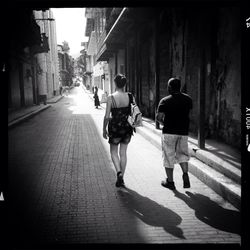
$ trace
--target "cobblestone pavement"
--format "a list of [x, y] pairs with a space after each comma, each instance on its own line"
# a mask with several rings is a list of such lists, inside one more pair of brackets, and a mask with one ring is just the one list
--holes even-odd
[[183, 189], [181, 168], [176, 166], [174, 175], [177, 191], [172, 191], [164, 188], [159, 184], [165, 176], [165, 172], [162, 166], [161, 152], [155, 147], [138, 134], [134, 135], [128, 148], [128, 160], [125, 178], [126, 189], [115, 187], [116, 174], [110, 158], [108, 141], [102, 138], [102, 124], [104, 113], [104, 109], [95, 109], [91, 98], [86, 94], [82, 88], [73, 88], [70, 94], [57, 103], [53, 104], [51, 108], [39, 114], [9, 131], [9, 182], [11, 211], [8, 216], [11, 223], [11, 234], [15, 236], [14, 244], [43, 243], [79, 244], [86, 243], [216, 243], [240, 243], [240, 212], [205, 185], [190, 173], [191, 189]]

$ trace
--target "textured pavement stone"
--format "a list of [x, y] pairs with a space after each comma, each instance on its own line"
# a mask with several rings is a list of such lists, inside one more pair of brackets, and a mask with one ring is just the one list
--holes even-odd
[[240, 212], [192, 175], [190, 173], [191, 189], [183, 189], [181, 168], [176, 166], [174, 174], [177, 190], [173, 192], [162, 187], [159, 182], [166, 176], [162, 164], [161, 151], [152, 145], [139, 134], [134, 135], [128, 148], [128, 159], [125, 177], [126, 189], [117, 189], [114, 184], [116, 176], [109, 152], [109, 143], [102, 138], [102, 122], [104, 114], [104, 109], [95, 109], [92, 101], [82, 88], [74, 88], [71, 93], [42, 113], [9, 130], [9, 179], [11, 203], [11, 209], [10, 220], [12, 227], [11, 233], [15, 235], [15, 244], [28, 243], [123, 243], [230, 243], [240, 243]]

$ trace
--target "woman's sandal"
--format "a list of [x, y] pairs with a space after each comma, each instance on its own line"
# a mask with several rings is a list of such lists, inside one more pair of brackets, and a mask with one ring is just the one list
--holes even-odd
[[122, 173], [120, 170], [117, 174], [117, 180], [115, 185], [117, 186], [115, 187], [123, 187], [125, 185], [124, 182], [123, 178]]

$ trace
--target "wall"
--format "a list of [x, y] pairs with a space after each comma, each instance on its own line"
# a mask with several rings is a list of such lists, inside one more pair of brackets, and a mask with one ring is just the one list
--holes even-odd
[[[201, 11], [177, 8], [168, 11], [167, 15], [169, 27], [166, 32], [171, 34], [169, 41], [169, 48], [166, 44], [165, 54], [169, 59], [168, 71], [164, 75], [177, 76], [181, 78], [184, 91], [188, 93], [193, 99], [193, 109], [190, 116], [190, 132], [197, 135], [198, 127], [198, 88], [200, 80], [199, 71], [204, 67], [203, 75], [205, 84], [205, 134], [206, 138], [211, 138], [220, 140], [224, 142], [240, 148], [240, 136], [241, 132], [240, 127], [241, 83], [240, 72], [241, 67], [240, 62], [240, 45], [241, 41], [240, 32], [240, 13], [239, 9], [233, 8], [209, 9]], [[163, 86], [162, 79], [167, 79], [167, 77], [160, 76], [161, 82], [160, 86]], [[168, 35], [164, 34], [166, 40]], [[164, 63], [163, 57], [160, 61]], [[162, 97], [162, 87], [160, 95]], [[164, 72], [163, 68], [160, 72]]]
[[[38, 63], [42, 70], [42, 74], [39, 74], [38, 78], [39, 94], [42, 95], [47, 95], [47, 98], [50, 98], [59, 93], [59, 69], [58, 60], [61, 61], [62, 59], [58, 59], [57, 47], [55, 22], [47, 20], [39, 20], [38, 23], [41, 29], [41, 33], [45, 33], [48, 38], [49, 47], [49, 51], [46, 53], [41, 53], [36, 55], [38, 59]], [[35, 17], [44, 19], [53, 18], [53, 14], [50, 9], [45, 12], [39, 11], [35, 11]]]
[[218, 13], [219, 17], [218, 29], [217, 44], [218, 52], [217, 61], [217, 85], [219, 89], [217, 92], [217, 104], [216, 108], [217, 114], [216, 120], [217, 127], [212, 124], [215, 128], [214, 135], [220, 137], [228, 143], [236, 146], [240, 148], [241, 115], [241, 55], [241, 36], [240, 29], [241, 25], [240, 22], [241, 18], [239, 9], [228, 8], [226, 9], [219, 9]]
[[10, 63], [11, 65], [9, 75], [11, 76], [9, 84], [11, 85], [11, 108], [15, 109], [20, 107], [21, 98], [20, 97], [19, 77], [19, 73], [18, 62], [15, 60], [11, 60]]
[[32, 81], [32, 77], [27, 77], [27, 71], [29, 71], [31, 75], [31, 65], [26, 63], [24, 63], [23, 68], [23, 75], [24, 89], [25, 105], [25, 106], [29, 106], [33, 105], [34, 102], [33, 97], [33, 90]]
[[125, 74], [125, 51], [126, 50], [122, 49], [118, 51], [117, 56], [117, 74], [122, 73], [120, 74]]
[[32, 75], [31, 64], [29, 63], [24, 61], [21, 63], [14, 59], [12, 59], [11, 62], [10, 75], [10, 79], [9, 83], [11, 87], [11, 108], [13, 109], [17, 109], [21, 107], [22, 106], [21, 101], [21, 94], [20, 90], [21, 82], [22, 80], [23, 86], [23, 101], [24, 101], [23, 105], [25, 106], [29, 106], [33, 105], [34, 101], [33, 92], [32, 79], [31, 75], [29, 78], [26, 74], [28, 70]]
[[[236, 147], [240, 148], [241, 143], [240, 139], [241, 129], [241, 123], [240, 119], [241, 111], [241, 79], [240, 75], [241, 69], [241, 58], [240, 16], [240, 11], [236, 8], [222, 8], [218, 9], [211, 9], [199, 15], [195, 15], [195, 12], [189, 12], [190, 15], [187, 22], [186, 57], [185, 73], [186, 91], [193, 99], [193, 109], [191, 113], [191, 121], [190, 132], [197, 135], [198, 123], [197, 125], [198, 113], [198, 88], [199, 80], [198, 73], [200, 68], [204, 63], [205, 97], [205, 134], [206, 138], [217, 139]], [[200, 51], [204, 50], [204, 57], [202, 62]]]
[[41, 53], [36, 55], [37, 59], [38, 66], [39, 70], [38, 72], [37, 79], [38, 89], [39, 95], [47, 95], [47, 85], [46, 76], [47, 70], [46, 57], [44, 53]]
[[111, 91], [110, 90], [110, 86], [109, 71], [108, 65], [105, 61], [103, 68], [105, 76], [104, 85], [104, 92], [107, 92], [109, 95]]
[[[182, 90], [190, 95], [193, 100], [193, 108], [190, 115], [190, 130], [191, 134], [197, 135], [198, 131], [198, 89], [201, 79], [204, 79], [205, 89], [205, 108], [203, 112], [205, 113], [205, 137], [219, 140], [239, 148], [241, 131], [240, 127], [241, 83], [241, 79], [240, 75], [241, 65], [240, 46], [241, 42], [240, 31], [240, 11], [236, 8], [221, 8], [195, 9], [187, 8], [170, 8], [160, 11], [159, 19], [160, 23], [159, 30], [159, 53], [158, 57], [159, 61], [159, 91], [160, 99], [167, 95], [167, 82], [170, 77], [180, 77], [182, 84]], [[140, 84], [141, 108], [143, 115], [150, 118], [154, 118], [154, 109], [157, 104], [154, 102], [155, 94], [155, 80], [154, 76], [155, 68], [155, 55], [154, 32], [152, 25], [153, 20], [149, 20], [148, 24], [139, 29], [140, 36], [139, 45], [139, 55], [136, 56], [135, 36], [128, 41], [128, 68], [130, 83], [130, 90], [135, 91], [136, 87], [135, 79], [134, 75], [136, 60], [139, 60], [140, 70]]]
[[114, 56], [110, 58], [108, 64], [109, 78], [110, 90], [110, 94], [114, 92], [115, 92], [114, 78], [115, 76], [115, 56]]
[[[56, 28], [56, 24], [55, 21], [53, 21], [51, 22], [50, 23], [51, 37], [52, 43], [51, 47], [52, 57], [52, 61], [53, 65], [52, 70], [52, 74], [54, 74], [54, 91], [56, 91], [56, 94], [59, 94], [59, 68], [58, 61], [57, 44]], [[50, 17], [53, 18], [53, 13], [50, 9]]]

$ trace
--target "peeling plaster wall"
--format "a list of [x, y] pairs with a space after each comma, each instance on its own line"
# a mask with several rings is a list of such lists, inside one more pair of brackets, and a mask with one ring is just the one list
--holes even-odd
[[25, 106], [29, 106], [33, 105], [33, 92], [32, 79], [31, 77], [27, 77], [27, 72], [29, 71], [31, 75], [31, 66], [30, 64], [23, 61], [21, 64], [17, 61], [15, 60], [11, 60], [10, 76], [10, 80], [9, 84], [11, 85], [11, 108], [16, 109], [20, 108], [21, 106], [21, 102], [20, 85], [21, 85], [20, 81], [24, 82], [23, 83], [24, 103]]
[[10, 74], [10, 80], [9, 84], [11, 85], [11, 108], [19, 108], [20, 106], [20, 102], [21, 100], [20, 95], [19, 78], [19, 71], [18, 62], [15, 60], [11, 60]]
[[170, 43], [170, 48], [172, 52], [172, 76], [180, 78], [182, 82], [182, 87], [184, 83], [185, 84], [185, 54], [185, 26], [186, 22], [185, 17], [185, 13], [183, 9], [182, 9], [176, 8], [178, 9], [172, 10], [172, 37]]
[[[240, 137], [241, 133], [240, 126], [241, 83], [240, 74], [241, 67], [240, 62], [240, 14], [239, 10], [235, 8], [216, 8], [212, 7], [204, 9], [203, 8], [195, 9], [187, 7], [183, 8], [167, 8], [159, 12], [159, 27], [158, 40], [159, 52], [158, 58], [159, 64], [159, 95], [160, 99], [167, 95], [167, 83], [170, 77], [180, 77], [182, 84], [182, 90], [191, 96], [193, 100], [193, 108], [190, 115], [190, 134], [197, 135], [199, 126], [198, 121], [198, 105], [199, 95], [198, 91], [200, 82], [204, 79], [205, 91], [205, 125], [205, 137], [219, 140], [234, 146], [240, 147]], [[139, 28], [139, 49], [140, 53], [136, 56], [131, 46], [129, 50], [128, 69], [131, 89], [135, 88], [134, 77], [134, 65], [132, 65], [137, 59], [139, 61], [141, 109], [145, 117], [154, 118], [154, 112], [157, 105], [155, 102], [156, 91], [155, 76], [155, 49], [153, 20], [150, 20], [147, 25]]]
[[149, 105], [148, 109], [149, 113], [149, 117], [153, 119], [155, 118], [155, 108], [156, 102], [155, 104], [156, 91], [155, 72], [156, 68], [155, 61], [155, 46], [154, 39], [152, 36], [149, 42], [149, 53], [150, 57], [149, 64], [149, 91], [148, 93]]
[[219, 12], [218, 35], [217, 40], [218, 54], [216, 63], [217, 65], [216, 77], [218, 90], [217, 93], [217, 100], [216, 111], [218, 115], [215, 126], [216, 130], [214, 134], [228, 143], [240, 148], [241, 140], [241, 88], [241, 52], [240, 13], [240, 9], [230, 8], [225, 9], [220, 9]]
[[200, 46], [201, 26], [202, 25], [198, 15], [194, 15], [191, 10], [190, 10], [186, 25], [187, 29], [186, 47], [185, 68], [185, 76], [184, 80], [186, 87], [186, 91], [191, 97], [193, 101], [193, 108], [190, 114], [190, 132], [197, 135], [198, 127], [198, 87], [199, 81], [200, 57]]
[[150, 103], [149, 98], [149, 41], [147, 40], [141, 43], [141, 59], [140, 57], [141, 63], [141, 88], [142, 92], [141, 99], [141, 107], [140, 107], [142, 112], [146, 117], [150, 117], [150, 111], [149, 107]]
[[25, 105], [25, 106], [29, 106], [33, 105], [33, 90], [32, 81], [32, 77], [27, 77], [26, 73], [27, 74], [28, 70], [29, 71], [31, 75], [31, 65], [26, 63], [24, 63], [23, 66], [23, 70], [24, 78], [23, 76], [24, 88]]
[[[187, 17], [181, 9], [172, 10], [168, 18], [171, 18], [172, 28], [167, 31], [171, 33], [169, 52], [166, 44], [166, 54], [170, 61], [164, 76], [165, 82], [168, 78], [166, 74], [180, 77], [185, 91], [193, 98], [193, 109], [190, 116], [190, 133], [197, 134], [198, 127], [198, 94], [199, 78], [198, 73], [203, 63], [205, 68], [204, 72], [205, 88], [205, 130], [206, 138], [210, 138], [217, 139], [234, 146], [240, 148], [241, 129], [240, 120], [241, 112], [240, 108], [241, 102], [241, 79], [240, 75], [241, 69], [240, 44], [241, 40], [240, 33], [240, 14], [239, 9], [233, 8], [222, 8], [210, 15], [211, 10], [198, 14], [189, 10]], [[214, 17], [216, 21], [216, 34], [213, 33], [212, 24]], [[216, 48], [213, 48], [212, 40], [214, 35], [216, 39]], [[214, 62], [210, 57], [214, 49], [216, 50]], [[201, 63], [201, 51], [204, 50], [204, 58]], [[162, 97], [162, 87], [160, 95]], [[160, 76], [161, 82], [163, 76]], [[164, 86], [162, 82], [160, 86]], [[211, 74], [211, 67], [213, 71]]]
[[171, 35], [172, 19], [170, 15], [169, 10], [165, 10], [161, 15], [160, 18], [159, 39], [159, 93], [159, 99], [161, 99], [167, 95], [167, 84], [169, 79], [172, 75], [172, 64], [171, 59], [172, 55], [171, 46]]

